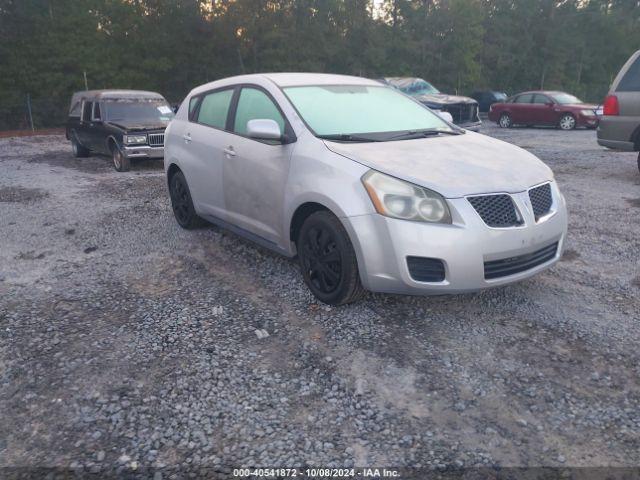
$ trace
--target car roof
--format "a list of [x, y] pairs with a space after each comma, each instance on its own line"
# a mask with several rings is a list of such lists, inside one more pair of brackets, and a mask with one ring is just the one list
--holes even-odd
[[334, 74], [291, 72], [276, 72], [272, 73], [265, 73], [241, 75], [220, 79], [197, 87], [192, 90], [191, 94], [198, 94], [219, 87], [231, 86], [236, 84], [249, 83], [267, 80], [280, 87], [310, 86], [319, 85], [350, 85], [373, 86], [380, 86], [379, 82], [366, 78], [353, 76]]
[[549, 95], [560, 94], [564, 94], [567, 92], [552, 90], [530, 90], [532, 91], [528, 91], [520, 92], [514, 95], [515, 96], [525, 94], [542, 94]]
[[159, 93], [150, 91], [117, 89], [109, 89], [107, 90], [91, 90], [75, 92], [72, 97], [72, 105], [81, 99], [98, 100], [96, 101], [112, 99], [110, 100], [119, 99], [153, 99], [164, 100], [164, 97]]

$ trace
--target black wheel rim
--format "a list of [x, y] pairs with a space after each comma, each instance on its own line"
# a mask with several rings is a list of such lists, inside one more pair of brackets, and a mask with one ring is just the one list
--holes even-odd
[[188, 191], [186, 187], [180, 179], [176, 178], [172, 183], [172, 205], [175, 216], [181, 224], [185, 224], [188, 222], [190, 206]]
[[302, 251], [302, 255], [303, 265], [310, 281], [317, 290], [325, 294], [330, 294], [337, 290], [340, 285], [342, 277], [342, 262], [340, 252], [334, 237], [330, 231], [321, 227], [312, 227], [306, 234], [303, 240]]

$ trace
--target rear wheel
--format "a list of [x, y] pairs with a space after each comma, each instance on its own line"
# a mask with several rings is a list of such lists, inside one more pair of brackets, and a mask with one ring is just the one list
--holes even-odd
[[82, 146], [78, 141], [74, 131], [71, 135], [71, 139], [72, 149], [73, 153], [76, 158], [84, 158], [88, 157], [90, 153], [89, 149]]
[[181, 171], [177, 171], [171, 178], [169, 187], [173, 213], [179, 225], [185, 229], [194, 229], [202, 226], [205, 222], [196, 214], [186, 179]]
[[112, 153], [113, 164], [116, 171], [121, 172], [125, 172], [130, 170], [130, 162], [129, 158], [125, 157], [117, 145], [112, 145], [111, 149]]
[[574, 116], [570, 114], [564, 114], [560, 119], [559, 124], [558, 124], [560, 129], [565, 130], [573, 130], [576, 126], [576, 120]]
[[339, 219], [329, 211], [319, 211], [311, 215], [304, 221], [296, 243], [300, 265], [305, 282], [316, 298], [325, 303], [333, 305], [341, 305], [356, 301], [362, 297], [365, 292], [360, 280], [355, 252], [346, 232]]
[[503, 113], [499, 118], [498, 123], [500, 127], [505, 128], [510, 128], [512, 125], [512, 121], [510, 115], [506, 113]]

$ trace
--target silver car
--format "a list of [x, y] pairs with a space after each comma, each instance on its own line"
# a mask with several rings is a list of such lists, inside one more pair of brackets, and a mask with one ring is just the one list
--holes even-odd
[[189, 94], [166, 131], [165, 168], [175, 218], [183, 228], [194, 228], [206, 219], [289, 257], [298, 257], [305, 283], [320, 301], [336, 305], [356, 301], [366, 290], [407, 294], [438, 294], [467, 292], [511, 283], [534, 275], [557, 262], [563, 251], [567, 228], [566, 206], [550, 169], [529, 152], [499, 140], [460, 129], [405, 94], [374, 81], [356, 77], [320, 74], [274, 73], [227, 78], [198, 87]]

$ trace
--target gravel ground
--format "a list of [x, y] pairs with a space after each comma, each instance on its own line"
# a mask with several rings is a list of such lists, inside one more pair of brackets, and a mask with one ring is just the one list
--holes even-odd
[[559, 265], [525, 282], [476, 294], [435, 297], [371, 295], [354, 305], [334, 309], [315, 302], [303, 283], [297, 265], [212, 226], [195, 232], [180, 230], [172, 216], [160, 163], [137, 163], [129, 173], [115, 173], [106, 158], [73, 159], [69, 144], [60, 136], [0, 139], [0, 416], [0, 467], [56, 467], [88, 472], [157, 469], [154, 479], [208, 470], [223, 479], [233, 467], [245, 466], [405, 466], [441, 469], [484, 466], [638, 466], [640, 462], [640, 272], [640, 179], [634, 154], [608, 152], [597, 146], [594, 132], [527, 129], [500, 130], [485, 124], [483, 132], [531, 150], [553, 168], [571, 210], [567, 252]]

